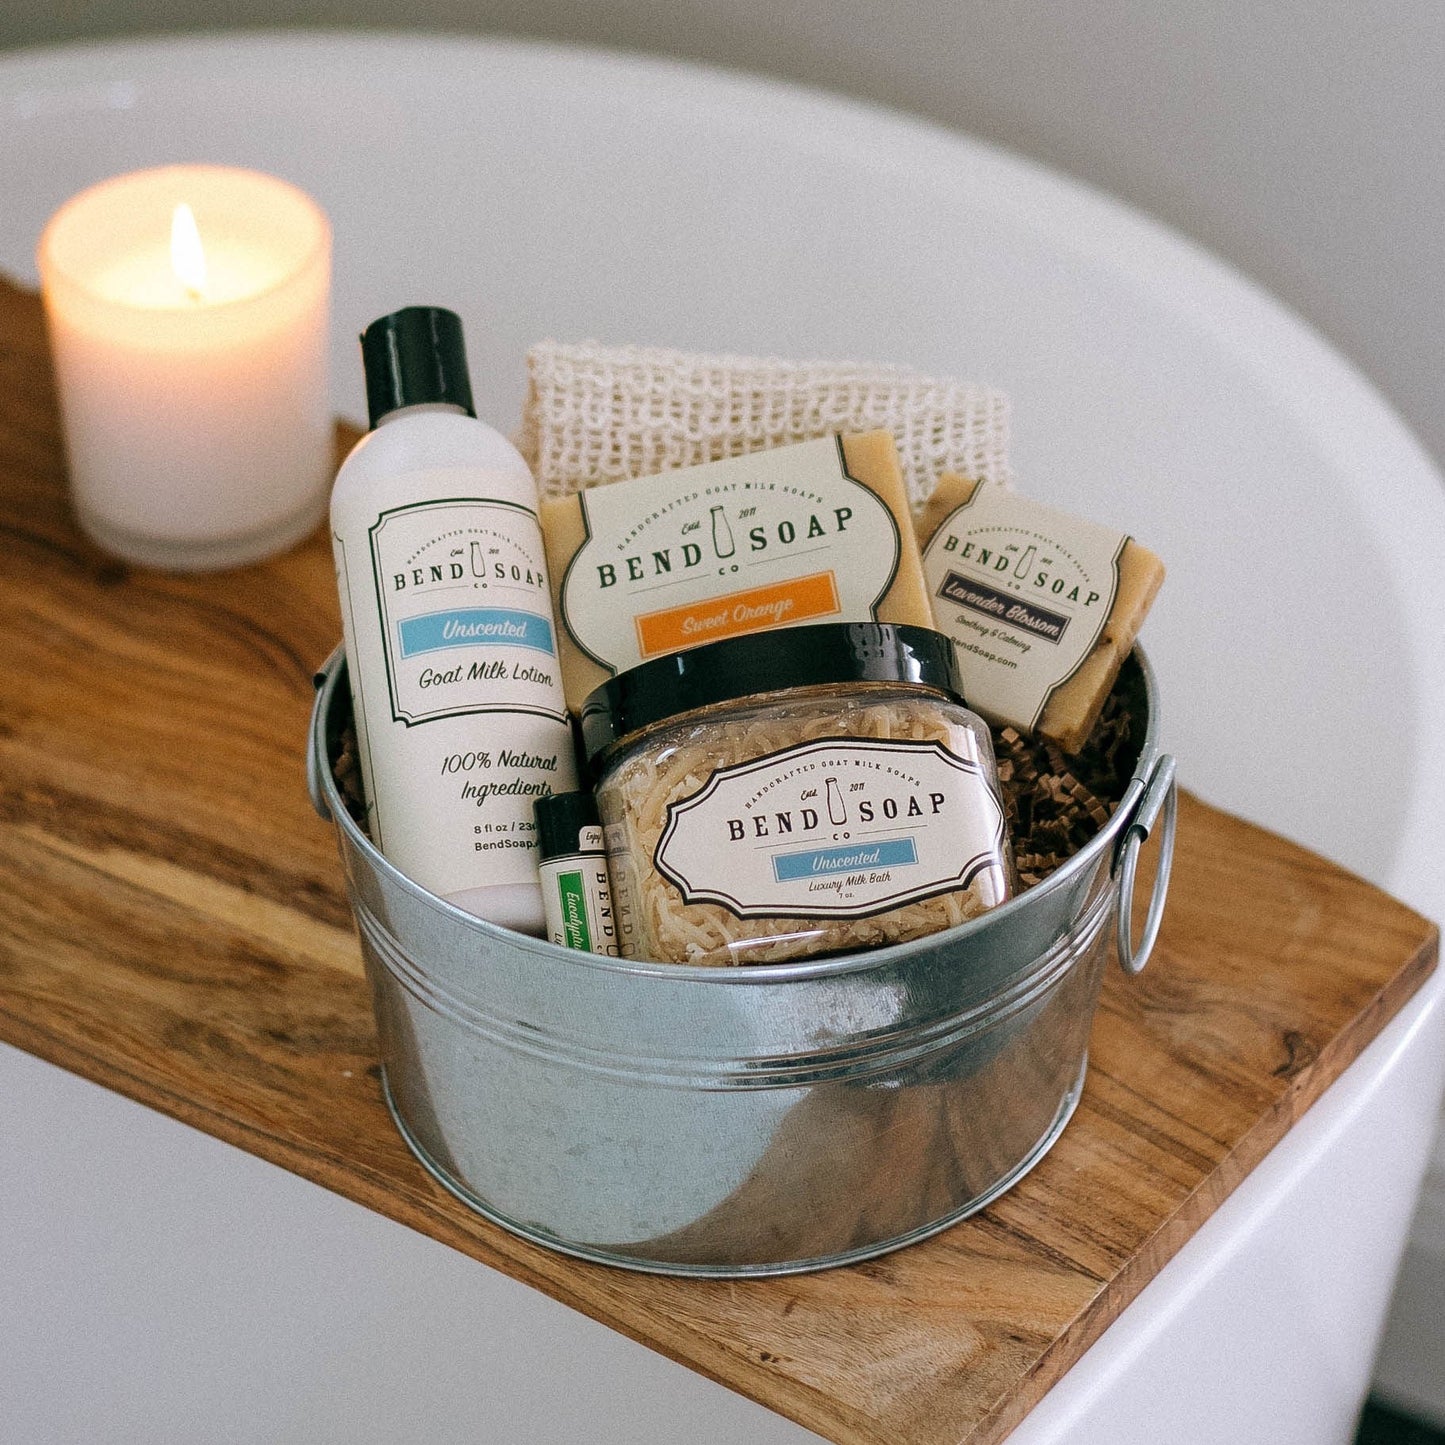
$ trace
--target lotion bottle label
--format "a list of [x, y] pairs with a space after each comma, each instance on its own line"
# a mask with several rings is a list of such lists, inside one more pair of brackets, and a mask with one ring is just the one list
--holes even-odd
[[537, 855], [533, 800], [542, 794], [576, 789], [575, 763], [562, 693], [541, 538], [534, 512], [522, 505], [475, 496], [488, 480], [467, 467], [419, 469], [388, 479], [387, 493], [397, 504], [380, 510], [351, 495], [333, 506], [333, 532], [354, 698], [359, 698], [358, 736], [372, 839], [394, 865], [436, 894], [447, 896], [483, 886], [537, 883]]

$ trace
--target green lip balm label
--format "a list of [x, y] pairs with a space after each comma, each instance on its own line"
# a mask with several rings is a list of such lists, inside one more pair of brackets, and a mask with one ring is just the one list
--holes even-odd
[[579, 829], [576, 850], [545, 860], [539, 866], [548, 940], [563, 947], [617, 957], [620, 953], [617, 927], [613, 908], [606, 855], [602, 848], [603, 835], [600, 826], [592, 825]]
[[592, 951], [592, 941], [588, 925], [586, 892], [581, 872], [562, 872], [557, 877], [556, 882], [559, 898], [562, 928], [565, 946], [586, 951]]

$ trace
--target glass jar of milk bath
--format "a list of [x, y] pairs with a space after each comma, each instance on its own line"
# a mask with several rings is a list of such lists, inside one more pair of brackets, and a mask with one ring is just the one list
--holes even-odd
[[897, 943], [965, 922], [1010, 898], [1014, 884], [990, 732], [963, 701], [950, 639], [921, 627], [869, 623], [800, 626], [728, 639], [654, 660], [619, 674], [589, 694], [580, 720], [584, 745], [597, 785], [624, 956], [693, 965], [771, 964]]

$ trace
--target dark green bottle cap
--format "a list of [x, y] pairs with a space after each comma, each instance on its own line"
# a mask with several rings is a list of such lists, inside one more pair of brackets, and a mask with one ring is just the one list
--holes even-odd
[[434, 307], [408, 307], [380, 318], [370, 324], [360, 336], [370, 425], [373, 429], [387, 414], [407, 406], [442, 403], [459, 406], [470, 416], [475, 417], [460, 317], [448, 310]]
[[534, 814], [537, 826], [539, 851], [542, 860], [583, 852], [579, 835], [585, 827], [600, 827], [599, 810], [594, 796], [589, 790], [539, 796], [534, 802]]

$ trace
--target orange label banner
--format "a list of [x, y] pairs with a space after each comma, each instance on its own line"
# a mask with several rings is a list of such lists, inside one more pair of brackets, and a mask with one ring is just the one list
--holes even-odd
[[635, 617], [640, 656], [644, 659], [674, 652], [722, 638], [834, 615], [841, 609], [834, 575], [831, 570]]

